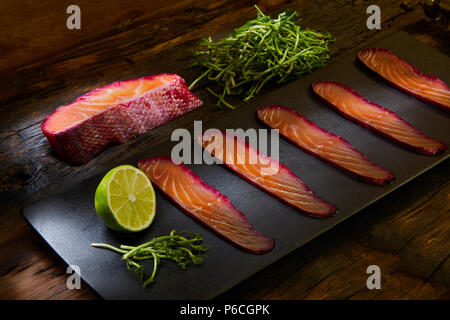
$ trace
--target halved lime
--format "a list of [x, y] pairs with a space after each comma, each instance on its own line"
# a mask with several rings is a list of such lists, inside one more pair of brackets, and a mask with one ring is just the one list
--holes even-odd
[[130, 165], [121, 165], [108, 172], [104, 177], [97, 188], [95, 195], [95, 208], [98, 215], [105, 223], [109, 227], [114, 230], [120, 231], [135, 232], [143, 230], [149, 227], [154, 219], [156, 206], [155, 193], [151, 182], [147, 176], [140, 170]]

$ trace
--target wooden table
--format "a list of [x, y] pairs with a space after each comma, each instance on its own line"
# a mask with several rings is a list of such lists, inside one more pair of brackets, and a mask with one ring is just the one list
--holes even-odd
[[[50, 0], [29, 3], [24, 7], [16, 1], [8, 0], [0, 3], [0, 48], [0, 84], [0, 139], [0, 299], [99, 299], [97, 295], [83, 282], [81, 290], [66, 289], [66, 266], [20, 216], [21, 207], [42, 198], [62, 185], [79, 181], [110, 167], [130, 154], [165, 140], [174, 128], [192, 125], [194, 119], [210, 120], [231, 110], [216, 111], [206, 106], [123, 145], [108, 150], [86, 165], [78, 167], [68, 166], [55, 158], [39, 128], [41, 121], [54, 108], [98, 86], [121, 79], [167, 71], [179, 73], [191, 82], [197, 74], [184, 69], [190, 63], [189, 50], [196, 47], [199, 37], [225, 34], [255, 15], [252, 1], [185, 1], [165, 0], [162, 5], [147, 0], [95, 2], [84, 0], [77, 1], [82, 13], [82, 29], [71, 31], [66, 28], [66, 8], [62, 1]], [[350, 219], [227, 292], [218, 298], [275, 299], [450, 299], [450, 204], [450, 167], [446, 161]], [[450, 55], [450, 34], [425, 17], [419, 1], [376, 1], [381, 8], [382, 30], [366, 29], [366, 2], [345, 0], [331, 1], [295, 1], [271, 0], [256, 2], [265, 13], [275, 14], [290, 7], [303, 13], [303, 26], [326, 29], [336, 36], [337, 42], [333, 46], [333, 60], [354, 51], [402, 28], [419, 40]], [[366, 289], [366, 267], [372, 264], [380, 265], [382, 275], [382, 290]], [[211, 105], [213, 101], [202, 87], [194, 92]]]

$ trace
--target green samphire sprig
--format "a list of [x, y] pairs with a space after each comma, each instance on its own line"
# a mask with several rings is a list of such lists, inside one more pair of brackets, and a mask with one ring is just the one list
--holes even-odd
[[235, 95], [243, 96], [244, 102], [256, 96], [265, 84], [271, 82], [282, 83], [290, 81], [310, 72], [314, 69], [324, 66], [330, 58], [330, 51], [328, 45], [335, 40], [330, 33], [324, 31], [303, 29], [298, 24], [299, 20], [299, 14], [291, 10], [287, 10], [278, 15], [277, 20], [263, 14], [256, 5], [257, 18], [248, 22], [220, 40], [202, 39], [201, 45], [207, 49], [191, 52], [198, 60], [188, 67], [200, 67], [204, 72], [190, 85], [189, 89], [193, 88], [201, 79], [206, 78], [219, 84], [224, 90], [219, 94], [208, 88], [209, 92], [218, 98], [218, 106], [224, 105], [233, 109], [236, 108], [224, 100], [226, 96]]
[[[175, 230], [172, 230], [169, 235], [155, 238], [138, 246], [134, 246], [122, 245], [118, 248], [108, 244], [102, 243], [91, 243], [92, 247], [108, 249], [121, 254], [123, 259], [126, 263], [128, 270], [133, 271], [137, 274], [145, 287], [153, 282], [157, 273], [158, 267], [161, 259], [167, 259], [175, 261], [182, 269], [186, 268], [188, 264], [192, 263], [197, 265], [202, 263], [206, 252], [210, 248], [203, 244], [203, 240], [201, 235], [197, 233], [192, 233], [185, 231], [177, 234]], [[151, 275], [145, 279], [144, 269], [143, 265], [137, 262], [143, 260], [153, 260], [153, 270]]]

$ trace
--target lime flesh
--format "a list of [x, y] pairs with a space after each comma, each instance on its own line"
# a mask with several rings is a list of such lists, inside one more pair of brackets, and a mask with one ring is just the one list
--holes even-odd
[[98, 215], [105, 223], [109, 227], [114, 230], [128, 232], [135, 232], [143, 230], [150, 226], [155, 216], [156, 204], [155, 193], [150, 180], [142, 171], [130, 165], [123, 165], [115, 168], [108, 172], [104, 177], [97, 188], [95, 195], [95, 208]]

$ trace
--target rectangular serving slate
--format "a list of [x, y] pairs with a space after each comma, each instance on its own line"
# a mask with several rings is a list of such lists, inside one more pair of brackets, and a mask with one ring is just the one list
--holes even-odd
[[[121, 234], [108, 230], [95, 213], [93, 197], [97, 186], [103, 175], [95, 176], [58, 194], [32, 205], [22, 211], [25, 217], [34, 228], [62, 258], [67, 264], [80, 266], [82, 278], [105, 299], [207, 299], [216, 296], [349, 217], [440, 162], [448, 158], [449, 151], [436, 156], [421, 155], [404, 149], [339, 116], [312, 95], [310, 84], [320, 80], [334, 80], [348, 85], [367, 98], [394, 111], [425, 133], [448, 144], [450, 140], [450, 117], [444, 112], [395, 89], [367, 70], [356, 61], [356, 54], [351, 54], [303, 78], [256, 98], [246, 105], [222, 118], [203, 124], [203, 129], [212, 128], [265, 128], [256, 118], [255, 109], [270, 104], [281, 104], [296, 110], [322, 127], [346, 139], [376, 163], [395, 171], [396, 179], [392, 184], [381, 187], [362, 182], [307, 154], [280, 138], [280, 161], [293, 171], [321, 197], [337, 206], [338, 214], [325, 220], [311, 218], [284, 204], [243, 180], [220, 165], [189, 165], [193, 170], [206, 182], [230, 198], [234, 205], [245, 214], [258, 230], [274, 239], [276, 244], [274, 250], [264, 255], [255, 255], [241, 251], [204, 228], [183, 213], [157, 191], [157, 215], [150, 229], [138, 234]], [[126, 244], [138, 244], [157, 236], [168, 234], [174, 228], [179, 231], [188, 230], [202, 233], [206, 244], [213, 246], [202, 266], [192, 266], [183, 271], [172, 261], [162, 261], [156, 282], [147, 288], [143, 288], [134, 274], [128, 271], [119, 255], [109, 251], [91, 248], [91, 242], [103, 242], [115, 245]], [[420, 43], [405, 33], [398, 33], [378, 42], [374, 46], [387, 48], [417, 66], [421, 71], [435, 75], [450, 84], [450, 61], [448, 57]], [[167, 142], [126, 161], [134, 166], [139, 158], [160, 155], [169, 155], [174, 142]]]

